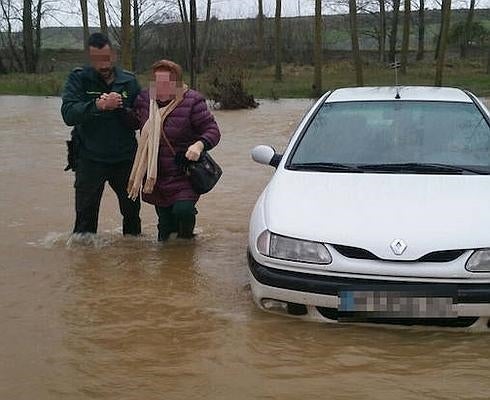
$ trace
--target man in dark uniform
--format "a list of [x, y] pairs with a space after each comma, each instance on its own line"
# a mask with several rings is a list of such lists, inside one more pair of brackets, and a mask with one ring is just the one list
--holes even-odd
[[116, 57], [108, 38], [100, 33], [94, 33], [89, 38], [89, 46], [90, 66], [75, 69], [70, 73], [63, 92], [61, 112], [63, 119], [68, 126], [75, 126], [78, 143], [77, 161], [75, 171], [75, 199], [76, 217], [74, 233], [96, 233], [97, 229], [99, 208], [106, 180], [118, 196], [120, 211], [123, 217], [123, 234], [137, 235], [141, 233], [141, 224], [139, 215], [140, 207], [139, 199], [133, 202], [127, 195], [127, 184], [137, 147], [135, 130], [138, 126], [132, 110], [133, 102], [141, 90], [134, 75], [114, 65]]

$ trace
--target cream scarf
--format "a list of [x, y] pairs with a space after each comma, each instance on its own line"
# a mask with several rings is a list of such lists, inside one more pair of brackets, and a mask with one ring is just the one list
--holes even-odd
[[139, 196], [143, 180], [146, 174], [146, 180], [142, 189], [143, 193], [152, 193], [158, 174], [158, 156], [160, 140], [160, 136], [165, 134], [163, 130], [163, 124], [168, 116], [182, 101], [187, 88], [184, 84], [184, 90], [179, 90], [176, 97], [167, 105], [159, 109], [156, 100], [150, 98], [149, 117], [142, 129], [141, 134], [138, 140], [138, 147], [127, 187], [128, 197], [135, 201]]

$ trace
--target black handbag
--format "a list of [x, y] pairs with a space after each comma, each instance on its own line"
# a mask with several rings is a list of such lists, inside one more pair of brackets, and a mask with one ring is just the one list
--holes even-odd
[[196, 193], [201, 194], [209, 192], [216, 184], [219, 180], [222, 174], [222, 170], [221, 168], [208, 152], [203, 151], [198, 161], [188, 161], [184, 166], [184, 170], [190, 181], [193, 189]]
[[176, 153], [173, 147], [163, 131], [162, 136], [169, 147], [173, 155], [174, 155], [176, 164], [181, 167], [183, 171], [188, 177], [194, 191], [198, 194], [204, 194], [212, 190], [222, 175], [222, 169], [207, 151], [202, 152], [198, 161], [191, 161], [185, 158], [185, 153], [183, 152]]

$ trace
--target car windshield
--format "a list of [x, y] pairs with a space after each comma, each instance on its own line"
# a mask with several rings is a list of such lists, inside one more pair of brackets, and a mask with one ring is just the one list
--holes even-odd
[[296, 146], [288, 164], [289, 168], [300, 167], [305, 168], [311, 165], [319, 170], [343, 171], [355, 168], [358, 172], [382, 170], [394, 172], [397, 169], [409, 172], [414, 168], [421, 172], [424, 167], [438, 167], [440, 172], [458, 172], [456, 167], [478, 173], [490, 173], [490, 128], [482, 113], [473, 103], [414, 101], [380, 101], [325, 103], [318, 112]]

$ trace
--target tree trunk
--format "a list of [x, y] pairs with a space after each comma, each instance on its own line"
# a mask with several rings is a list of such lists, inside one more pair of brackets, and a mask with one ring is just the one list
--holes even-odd
[[25, 65], [25, 71], [29, 73], [36, 73], [36, 67], [34, 53], [33, 31], [32, 10], [32, 0], [23, 0], [23, 16], [22, 20], [23, 32], [23, 45]]
[[320, 97], [322, 93], [322, 33], [322, 0], [315, 0], [315, 18], [314, 57], [314, 76], [313, 93], [315, 97]]
[[442, 34], [443, 26], [444, 26], [443, 21], [444, 15], [443, 17], [444, 11], [444, 2], [443, 0], [441, 4], [440, 17], [439, 31], [436, 40], [436, 47], [434, 56], [434, 60], [436, 60], [436, 63], [439, 58], [440, 47]]
[[0, 74], [6, 74], [8, 73], [7, 69], [4, 64], [3, 61], [3, 60], [0, 56]]
[[134, 71], [138, 71], [138, 64], [140, 52], [140, 33], [141, 29], [140, 24], [140, 8], [139, 0], [133, 0], [134, 24], [133, 30], [134, 34], [133, 43], [134, 41], [133, 57], [132, 62], [133, 60], [133, 67]]
[[[5, 65], [3, 59], [2, 53], [0, 51], [0, 75], [3, 75], [8, 73], [8, 70]], [[0, 46], [4, 48], [6, 47], [5, 44], [4, 39], [2, 34], [0, 32]]]
[[121, 63], [123, 67], [128, 70], [132, 70], [131, 43], [131, 5], [130, 0], [121, 0]]
[[200, 59], [198, 71], [200, 72], [204, 69], [204, 65], [206, 60], [207, 52], [209, 44], [210, 36], [211, 14], [211, 12], [212, 0], [207, 0], [206, 20], [205, 23], [204, 39], [201, 48]]
[[424, 51], [425, 43], [425, 1], [423, 0], [419, 0], [419, 11], [418, 16], [419, 14], [419, 18], [418, 24], [419, 22], [418, 31], [418, 49], [416, 59], [419, 61], [424, 59], [424, 55], [425, 49]]
[[282, 81], [282, 43], [281, 20], [281, 0], [276, 0], [275, 21], [275, 81]]
[[449, 31], [451, 11], [451, 0], [442, 0], [442, 17], [441, 24], [442, 24], [440, 41], [439, 54], [436, 67], [435, 86], [442, 86], [443, 68], [444, 68], [445, 58], [447, 46]]
[[105, 4], [104, 0], [99, 0], [97, 1], [98, 7], [99, 19], [101, 32], [105, 34], [106, 36], [108, 35], [108, 31], [106, 15]]
[[189, 31], [189, 22], [185, 0], [178, 0], [179, 9], [182, 25], [184, 39], [185, 53], [185, 64], [186, 70], [190, 70], [190, 64], [189, 57], [190, 52], [189, 37], [190, 36]]
[[80, 0], [80, 6], [82, 18], [83, 34], [83, 41], [84, 49], [87, 53], [88, 51], [88, 41], [90, 33], [89, 34], [88, 17], [88, 9], [87, 0]]
[[486, 73], [489, 74], [490, 74], [490, 49], [489, 47], [487, 54], [487, 68]]
[[471, 0], [469, 9], [467, 17], [465, 22], [465, 26], [463, 34], [463, 42], [461, 45], [461, 58], [465, 59], [467, 55], [468, 43], [471, 39], [471, 31], [474, 17], [475, 1], [477, 0]]
[[196, 0], [190, 0], [190, 86], [193, 90], [197, 88], [196, 72], [196, 56], [197, 44], [196, 37], [197, 19]]
[[393, 0], [393, 5], [392, 20], [389, 45], [390, 46], [389, 53], [389, 58], [390, 62], [395, 62], [396, 50], [397, 40], [398, 22], [399, 18], [400, 0]]
[[36, 34], [35, 38], [34, 61], [37, 69], [39, 62], [41, 50], [41, 32], [42, 10], [43, 0], [38, 0], [36, 11], [36, 25], [35, 30]]
[[258, 6], [257, 29], [257, 45], [258, 57], [258, 61], [263, 61], [264, 59], [265, 50], [264, 43], [264, 23], [263, 4], [263, 0], [258, 0]]
[[384, 63], [385, 59], [386, 37], [386, 7], [385, 0], [379, 0], [380, 16], [379, 25], [380, 25], [379, 29], [380, 33], [379, 32], [380, 37], [379, 42], [379, 61]]
[[402, 39], [401, 60], [401, 67], [400, 71], [402, 74], [406, 74], [407, 68], [408, 58], [409, 44], [410, 28], [411, 6], [411, 0], [404, 0], [404, 14], [403, 35]]
[[350, 25], [352, 48], [352, 52], [356, 75], [356, 82], [358, 86], [363, 86], [363, 77], [362, 62], [360, 54], [359, 43], [358, 31], [357, 24], [357, 9], [356, 0], [349, 0], [349, 7]]

